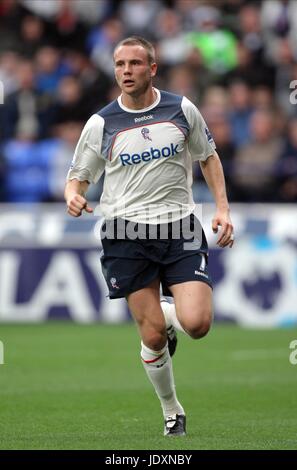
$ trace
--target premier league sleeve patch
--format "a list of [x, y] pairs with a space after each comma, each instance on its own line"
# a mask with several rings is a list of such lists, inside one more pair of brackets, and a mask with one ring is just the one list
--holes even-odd
[[209, 142], [213, 143], [214, 141], [213, 137], [212, 136], [212, 135], [207, 127], [205, 127], [205, 131], [208, 141]]

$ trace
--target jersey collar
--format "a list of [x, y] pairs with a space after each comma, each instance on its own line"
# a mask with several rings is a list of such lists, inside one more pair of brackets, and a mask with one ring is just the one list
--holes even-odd
[[154, 90], [156, 93], [157, 97], [155, 101], [149, 106], [145, 108], [141, 109], [136, 109], [138, 110], [131, 109], [123, 105], [122, 100], [122, 95], [120, 95], [117, 99], [120, 108], [127, 112], [132, 113], [143, 113], [148, 111], [152, 109], [158, 105], [160, 101], [161, 97], [160, 91], [158, 89], [154, 88]]

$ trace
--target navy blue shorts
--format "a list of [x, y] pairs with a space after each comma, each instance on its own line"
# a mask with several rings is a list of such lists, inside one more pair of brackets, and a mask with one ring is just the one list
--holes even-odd
[[101, 256], [102, 269], [109, 291], [109, 297], [112, 299], [126, 297], [131, 293], [148, 286], [153, 280], [160, 279], [164, 296], [172, 296], [169, 286], [189, 281], [202, 281], [212, 287], [212, 282], [208, 272], [208, 247], [206, 237], [199, 221], [192, 213], [190, 216], [173, 223], [156, 225], [137, 224], [121, 219], [117, 219], [110, 221], [105, 221], [101, 228], [101, 238], [103, 250]]

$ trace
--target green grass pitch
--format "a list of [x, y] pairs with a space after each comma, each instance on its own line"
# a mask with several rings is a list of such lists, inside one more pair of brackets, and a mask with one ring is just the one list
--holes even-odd
[[290, 342], [297, 337], [297, 330], [246, 330], [231, 326], [215, 326], [207, 337], [199, 341], [191, 340], [180, 334], [178, 348], [173, 360], [178, 396], [186, 409], [188, 422], [188, 436], [179, 438], [163, 438], [163, 422], [159, 402], [145, 374], [139, 358], [139, 339], [134, 325], [82, 325], [52, 322], [40, 325], [0, 325], [0, 340], [4, 343], [5, 364], [0, 366], [0, 449], [93, 449], [134, 450], [248, 449], [297, 449], [297, 394], [297, 365], [289, 364]]

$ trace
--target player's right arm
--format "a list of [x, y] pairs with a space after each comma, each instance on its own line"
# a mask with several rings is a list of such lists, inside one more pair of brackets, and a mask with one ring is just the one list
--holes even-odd
[[88, 203], [85, 197], [89, 184], [88, 181], [80, 181], [76, 179], [72, 179], [66, 183], [65, 192], [65, 198], [67, 205], [67, 211], [71, 216], [75, 217], [79, 217], [82, 213], [83, 209], [84, 210], [89, 213], [93, 212], [92, 208], [88, 206]]
[[88, 214], [93, 212], [92, 208], [88, 206], [87, 200], [85, 195], [90, 183], [96, 183], [104, 171], [105, 165], [105, 161], [101, 154], [101, 150], [104, 121], [100, 116], [95, 114], [87, 122], [81, 134], [80, 138], [76, 147], [72, 163], [68, 173], [64, 196], [67, 204], [67, 210], [70, 215], [74, 217], [79, 217], [84, 209]]

